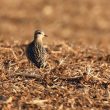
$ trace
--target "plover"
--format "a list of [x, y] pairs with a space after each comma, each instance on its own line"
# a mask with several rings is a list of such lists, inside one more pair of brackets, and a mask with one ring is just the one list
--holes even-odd
[[46, 66], [46, 51], [43, 45], [43, 38], [47, 36], [48, 35], [44, 35], [46, 34], [42, 31], [38, 30], [36, 30], [34, 34], [34, 38], [32, 42], [27, 46], [27, 56], [29, 60], [33, 63], [35, 63], [33, 64], [39, 68], [42, 68]]

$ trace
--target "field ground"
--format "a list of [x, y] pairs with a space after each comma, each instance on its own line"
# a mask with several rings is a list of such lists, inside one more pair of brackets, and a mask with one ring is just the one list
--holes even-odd
[[[40, 0], [13, 0], [15, 1], [9, 0], [1, 0], [0, 9], [0, 110], [37, 110], [46, 110], [44, 109], [53, 110], [110, 110], [110, 15], [109, 11], [110, 9], [110, 1], [100, 0], [94, 0], [90, 1], [86, 0], [79, 0], [65, 1], [61, 0], [57, 1], [45, 0], [46, 1]], [[33, 38], [33, 33], [35, 29], [43, 29], [49, 37], [43, 40], [46, 46], [48, 51], [47, 67], [43, 69], [39, 69], [27, 61], [25, 50], [27, 45]]]

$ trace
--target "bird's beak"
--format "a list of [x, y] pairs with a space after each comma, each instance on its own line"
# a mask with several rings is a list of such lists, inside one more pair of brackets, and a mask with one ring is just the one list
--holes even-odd
[[45, 35], [43, 36], [47, 37], [49, 36]]

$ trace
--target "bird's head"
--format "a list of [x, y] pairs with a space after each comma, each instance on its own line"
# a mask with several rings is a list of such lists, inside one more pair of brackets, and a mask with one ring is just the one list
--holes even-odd
[[34, 34], [34, 38], [35, 42], [36, 40], [40, 42], [42, 42], [42, 40], [44, 37], [48, 37], [47, 36], [43, 31], [37, 30], [36, 30]]

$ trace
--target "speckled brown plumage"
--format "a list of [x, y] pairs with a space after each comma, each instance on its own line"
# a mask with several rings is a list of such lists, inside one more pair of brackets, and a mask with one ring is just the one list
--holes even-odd
[[[33, 64], [39, 68], [41, 68], [45, 67], [46, 55], [46, 51], [44, 47], [43, 46], [42, 39], [43, 37], [39, 35], [41, 34], [42, 36], [42, 32], [37, 30], [36, 32], [35, 30], [34, 39], [28, 46], [27, 49], [27, 56], [29, 60], [33, 63], [35, 63]], [[45, 34], [44, 35], [45, 37]]]

